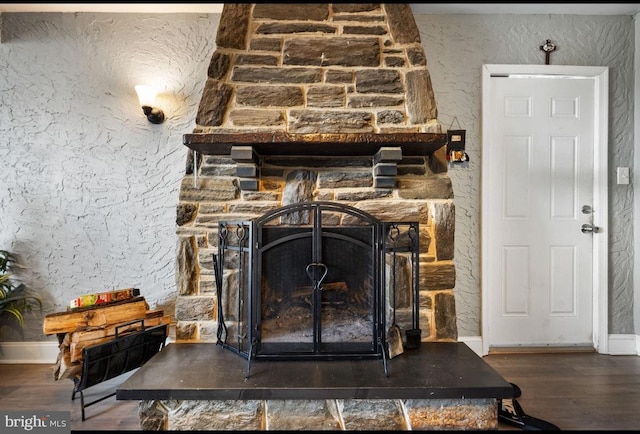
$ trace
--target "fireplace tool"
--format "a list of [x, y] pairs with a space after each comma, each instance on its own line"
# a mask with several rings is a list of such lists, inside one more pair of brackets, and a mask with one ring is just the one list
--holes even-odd
[[[396, 322], [396, 265], [397, 267], [396, 258], [396, 252], [393, 248], [392, 253], [393, 264], [392, 269], [392, 283], [391, 306], [393, 314], [393, 320], [391, 325], [387, 334], [387, 338], [389, 357], [391, 359], [403, 353], [403, 349], [402, 334], [400, 329]], [[389, 237], [394, 243], [394, 248], [396, 243], [399, 232], [398, 227], [394, 225], [390, 230]]]
[[[224, 321], [224, 317], [222, 303], [219, 302], [217, 305], [218, 325], [217, 336], [218, 344], [223, 346], [226, 342], [227, 331], [226, 326]], [[213, 256], [214, 275], [216, 286], [216, 290], [220, 293], [222, 289], [222, 267], [218, 260], [218, 256], [214, 253]]]
[[[414, 288], [413, 295], [414, 293], [414, 298], [412, 302], [412, 326], [413, 328], [406, 330], [406, 341], [405, 348], [410, 349], [414, 349], [419, 348], [421, 341], [421, 330], [418, 326], [419, 306], [419, 292]], [[410, 226], [408, 233], [409, 237], [412, 243], [417, 247], [418, 241], [418, 236], [416, 226]], [[419, 284], [417, 274], [417, 269], [415, 266], [412, 271], [413, 279], [413, 284], [415, 288]], [[418, 248], [412, 249], [412, 254], [414, 257], [414, 263], [417, 263]]]

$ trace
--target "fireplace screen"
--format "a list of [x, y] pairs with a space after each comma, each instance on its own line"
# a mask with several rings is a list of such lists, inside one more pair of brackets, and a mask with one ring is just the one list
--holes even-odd
[[383, 223], [369, 214], [355, 208], [330, 202], [306, 202], [282, 207], [251, 221], [224, 221], [219, 223], [218, 255], [214, 255], [218, 301], [218, 343], [248, 359], [348, 358], [387, 357], [386, 327], [396, 321], [396, 310], [405, 312], [406, 329], [418, 330], [418, 223]]

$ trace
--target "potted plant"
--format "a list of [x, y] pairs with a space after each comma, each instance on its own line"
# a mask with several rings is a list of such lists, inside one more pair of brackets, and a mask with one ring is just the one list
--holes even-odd
[[[9, 325], [18, 325], [21, 330], [24, 326], [24, 313], [30, 311], [37, 306], [42, 310], [42, 301], [39, 297], [31, 293], [24, 283], [16, 283], [12, 277], [12, 272], [17, 263], [17, 259], [15, 255], [5, 250], [0, 250], [0, 326]], [[0, 327], [0, 338], [3, 330]]]

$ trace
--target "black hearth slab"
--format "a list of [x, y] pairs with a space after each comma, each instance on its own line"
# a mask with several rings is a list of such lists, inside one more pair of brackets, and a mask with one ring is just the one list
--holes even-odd
[[249, 379], [245, 377], [249, 362], [235, 353], [213, 343], [173, 343], [168, 345], [119, 386], [116, 391], [117, 400], [266, 400], [285, 399], [289, 400], [330, 399], [452, 399], [513, 398], [513, 387], [463, 342], [429, 342], [387, 361], [388, 373], [385, 377], [383, 359], [286, 361], [252, 360]]

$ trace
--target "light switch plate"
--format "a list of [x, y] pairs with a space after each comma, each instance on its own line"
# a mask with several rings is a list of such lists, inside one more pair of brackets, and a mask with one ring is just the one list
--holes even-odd
[[630, 183], [629, 174], [629, 167], [617, 167], [617, 184], [619, 185], [628, 184]]

